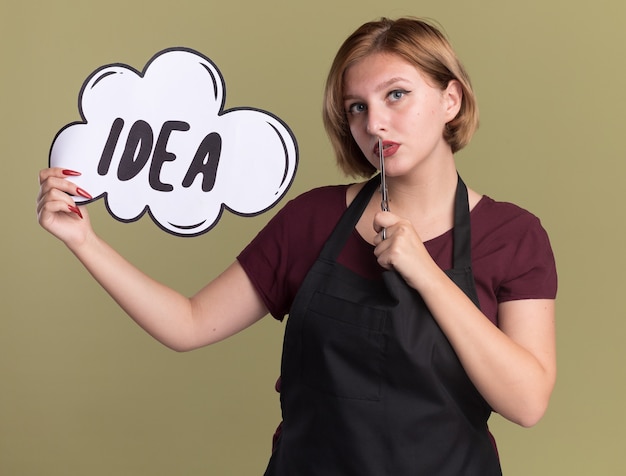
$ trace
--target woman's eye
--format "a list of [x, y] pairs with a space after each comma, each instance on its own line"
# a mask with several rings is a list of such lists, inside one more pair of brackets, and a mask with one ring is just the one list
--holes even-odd
[[358, 114], [363, 112], [367, 109], [364, 103], [355, 103], [348, 106], [348, 113], [353, 114]]
[[407, 94], [408, 94], [408, 91], [404, 90], [395, 90], [390, 92], [388, 97], [393, 101], [396, 101], [400, 99]]

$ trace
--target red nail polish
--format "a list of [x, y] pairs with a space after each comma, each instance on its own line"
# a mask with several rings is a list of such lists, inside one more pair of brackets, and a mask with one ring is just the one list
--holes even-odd
[[90, 199], [94, 198], [87, 192], [86, 191], [79, 187], [76, 188], [76, 193], [82, 197], [89, 199]]
[[62, 172], [64, 175], [69, 176], [80, 176], [81, 174], [82, 173], [72, 170], [68, 169], [64, 169]]
[[69, 205], [68, 204], [68, 209], [72, 212], [76, 214], [82, 219], [83, 217], [81, 212], [79, 208], [75, 206]]

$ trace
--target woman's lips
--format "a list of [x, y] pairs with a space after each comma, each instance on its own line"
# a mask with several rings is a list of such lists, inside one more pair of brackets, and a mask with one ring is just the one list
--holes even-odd
[[[385, 158], [390, 156], [396, 153], [399, 147], [399, 144], [389, 141], [383, 141], [383, 155]], [[378, 157], [380, 156], [379, 146], [377, 142], [374, 148], [374, 155]]]

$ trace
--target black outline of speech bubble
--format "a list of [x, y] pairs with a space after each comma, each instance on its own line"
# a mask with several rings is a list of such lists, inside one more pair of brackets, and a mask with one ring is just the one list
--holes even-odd
[[[222, 217], [224, 209], [237, 216], [248, 217], [257, 216], [266, 212], [278, 204], [292, 185], [298, 168], [299, 154], [299, 147], [294, 133], [284, 121], [269, 111], [252, 107], [236, 107], [224, 110], [226, 95], [226, 85], [220, 70], [212, 60], [194, 49], [183, 47], [171, 47], [160, 51], [153, 55], [141, 71], [123, 63], [114, 63], [101, 66], [88, 76], [81, 87], [78, 98], [78, 107], [81, 121], [75, 121], [66, 125], [57, 132], [50, 147], [48, 163], [51, 167], [52, 149], [57, 139], [62, 132], [75, 125], [88, 124], [82, 108], [83, 95], [88, 87], [92, 88], [100, 81], [110, 75], [120, 74], [110, 70], [104, 74], [100, 72], [110, 68], [117, 67], [132, 71], [142, 79], [150, 65], [159, 57], [169, 52], [180, 51], [193, 54], [201, 58], [211, 65], [217, 73], [218, 79], [205, 64], [201, 64], [207, 72], [212, 81], [215, 98], [217, 100], [219, 83], [222, 87], [222, 98], [217, 115], [218, 117], [228, 113], [240, 110], [248, 110], [257, 111], [271, 117], [283, 126], [292, 139], [295, 151], [295, 156], [293, 160], [293, 173], [289, 182], [283, 191], [272, 204], [262, 210], [251, 213], [242, 213], [234, 210], [222, 203], [213, 223], [205, 229], [196, 233], [178, 233], [163, 226], [153, 215], [148, 204], [136, 217], [129, 219], [124, 219], [115, 215], [109, 206], [108, 199], [108, 191], [97, 196], [80, 202], [80, 204], [88, 204], [103, 198], [108, 213], [118, 221], [125, 223], [131, 223], [139, 220], [147, 213], [155, 224], [164, 231], [175, 236], [186, 237], [193, 237], [202, 235], [214, 228]], [[288, 148], [284, 138], [273, 124], [268, 121], [267, 123], [274, 131], [281, 141], [285, 156], [285, 166], [281, 186], [285, 183], [290, 167]], [[168, 224], [181, 230], [189, 230], [205, 225], [206, 219], [198, 224], [181, 226], [170, 222]]]

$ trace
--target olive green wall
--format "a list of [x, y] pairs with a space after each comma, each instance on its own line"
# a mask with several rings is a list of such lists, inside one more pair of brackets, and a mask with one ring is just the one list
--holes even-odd
[[[539, 215], [551, 236], [560, 272], [558, 307], [559, 380], [548, 413], [536, 428], [522, 429], [495, 416], [492, 422], [507, 475], [624, 475], [626, 381], [624, 375], [626, 318], [622, 300], [625, 260], [622, 182], [626, 169], [624, 154], [626, 3], [620, 0], [592, 2], [548, 0], [504, 1], [379, 0], [253, 1], [28, 1], [1, 1], [0, 12], [2, 180], [0, 190], [4, 221], [0, 238], [2, 271], [0, 277], [0, 475], [261, 475], [269, 455], [271, 434], [279, 418], [278, 399], [272, 387], [278, 372], [283, 325], [268, 319], [228, 341], [187, 354], [177, 354], [157, 344], [122, 314], [62, 245], [37, 226], [34, 209], [38, 170], [46, 165], [49, 145], [61, 126], [78, 119], [77, 94], [84, 79], [99, 66], [119, 61], [141, 69], [155, 52], [173, 45], [197, 49], [215, 61], [226, 79], [226, 107], [252, 105], [272, 111], [292, 126], [300, 145], [300, 167], [289, 197], [320, 184], [346, 181], [335, 169], [319, 116], [324, 77], [339, 43], [360, 23], [383, 15], [393, 17], [409, 14], [436, 18], [444, 27], [474, 80], [482, 115], [481, 127], [472, 145], [459, 155], [459, 169], [472, 188], [502, 200], [514, 201]], [[200, 238], [177, 238], [166, 234], [146, 218], [126, 226], [109, 217], [101, 202], [89, 206], [96, 229], [134, 263], [152, 275], [186, 293], [192, 293], [224, 268], [274, 212], [248, 219], [226, 214], [218, 226]]]

